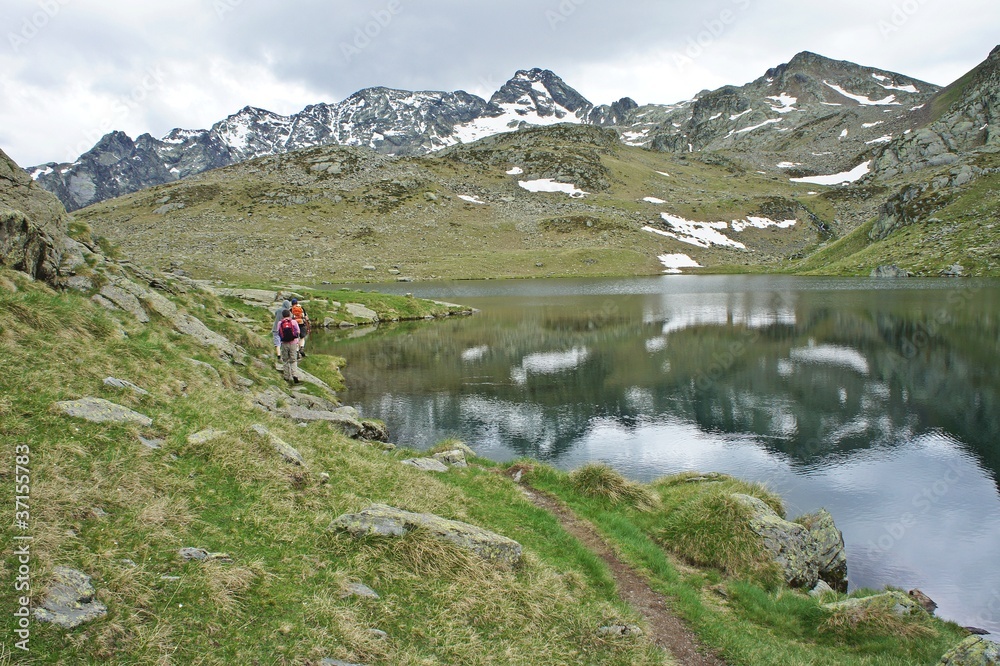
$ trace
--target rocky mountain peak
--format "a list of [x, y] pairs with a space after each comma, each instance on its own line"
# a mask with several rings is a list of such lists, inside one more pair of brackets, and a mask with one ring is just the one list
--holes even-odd
[[489, 104], [497, 110], [515, 105], [523, 107], [524, 114], [535, 113], [540, 117], [555, 116], [560, 118], [570, 113], [581, 119], [593, 108], [593, 104], [551, 71], [538, 68], [528, 70], [520, 70], [491, 97]]

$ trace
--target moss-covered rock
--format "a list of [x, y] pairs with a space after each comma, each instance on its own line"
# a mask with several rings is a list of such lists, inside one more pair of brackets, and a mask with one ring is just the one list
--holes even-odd
[[368, 536], [389, 536], [400, 537], [417, 529], [424, 530], [435, 538], [474, 552], [487, 561], [511, 568], [520, 563], [523, 549], [518, 542], [476, 526], [426, 513], [416, 513], [381, 504], [374, 504], [358, 513], [341, 515], [331, 523], [330, 529], [346, 531], [356, 538]]
[[942, 656], [939, 666], [994, 666], [1000, 663], [1000, 645], [979, 636], [972, 635], [968, 637], [951, 650]]

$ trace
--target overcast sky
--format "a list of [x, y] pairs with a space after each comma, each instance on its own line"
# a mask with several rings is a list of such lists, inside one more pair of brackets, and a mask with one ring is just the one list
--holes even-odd
[[287, 115], [315, 102], [337, 102], [362, 88], [378, 85], [413, 90], [464, 90], [487, 98], [519, 69], [549, 68], [596, 105], [629, 96], [641, 103], [672, 103], [726, 84], [743, 85], [803, 50], [905, 74], [944, 86], [984, 60], [1000, 39], [1000, 1], [982, 0], [282, 0], [3, 0], [0, 11], [0, 147], [22, 166], [74, 159], [112, 129], [161, 137], [175, 127], [202, 129], [249, 104]]

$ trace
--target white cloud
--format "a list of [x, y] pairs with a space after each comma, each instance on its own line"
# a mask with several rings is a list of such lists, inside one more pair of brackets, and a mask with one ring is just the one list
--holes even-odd
[[[519, 68], [550, 68], [590, 100], [600, 105], [628, 95], [640, 103], [674, 103], [725, 84], [743, 85], [803, 49], [946, 85], [983, 60], [996, 43], [995, 26], [1000, 23], [1000, 4], [968, 0], [920, 4], [897, 25], [893, 24], [894, 1], [843, 0], [836, 11], [791, 0], [727, 0], [706, 4], [664, 0], [629, 0], [627, 7], [591, 2], [564, 3], [512, 0], [502, 3], [461, 3], [456, 0], [427, 0], [416, 6], [397, 0], [398, 11], [380, 24], [361, 52], [348, 63], [341, 49], [387, 10], [389, 2], [337, 4], [316, 0], [292, 0], [279, 4], [231, 0], [148, 3], [114, 0], [91, 3], [52, 0], [60, 9], [35, 30], [30, 24], [41, 5], [31, 0], [13, 0], [0, 5], [0, 23], [9, 31], [0, 43], [0, 146], [22, 165], [77, 157], [67, 153], [105, 127], [109, 117], [133, 138], [145, 131], [160, 137], [174, 127], [204, 128], [249, 104], [287, 115], [316, 102], [337, 102], [364, 87], [382, 85], [407, 89], [466, 90], [488, 97]], [[165, 82], [121, 118], [120, 105], [152, 66], [166, 71]], [[883, 34], [878, 26], [888, 20], [893, 30]], [[552, 10], [563, 20], [551, 21]]]

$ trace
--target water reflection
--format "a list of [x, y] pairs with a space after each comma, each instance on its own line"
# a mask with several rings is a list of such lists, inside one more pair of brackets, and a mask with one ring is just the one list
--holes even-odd
[[848, 540], [852, 585], [918, 585], [938, 601], [945, 616], [1000, 631], [1000, 384], [995, 371], [1000, 354], [1000, 285], [990, 282], [795, 280], [778, 278], [671, 278], [647, 281], [485, 283], [424, 287], [435, 291], [414, 294], [468, 303], [482, 309], [474, 318], [385, 328], [364, 338], [335, 341], [317, 336], [311, 346], [346, 356], [347, 401], [386, 421], [399, 442], [422, 449], [447, 436], [459, 436], [488, 457], [506, 460], [525, 454], [568, 469], [592, 460], [605, 460], [633, 478], [645, 480], [687, 469], [716, 470], [769, 483], [787, 499], [790, 514], [828, 506]]

